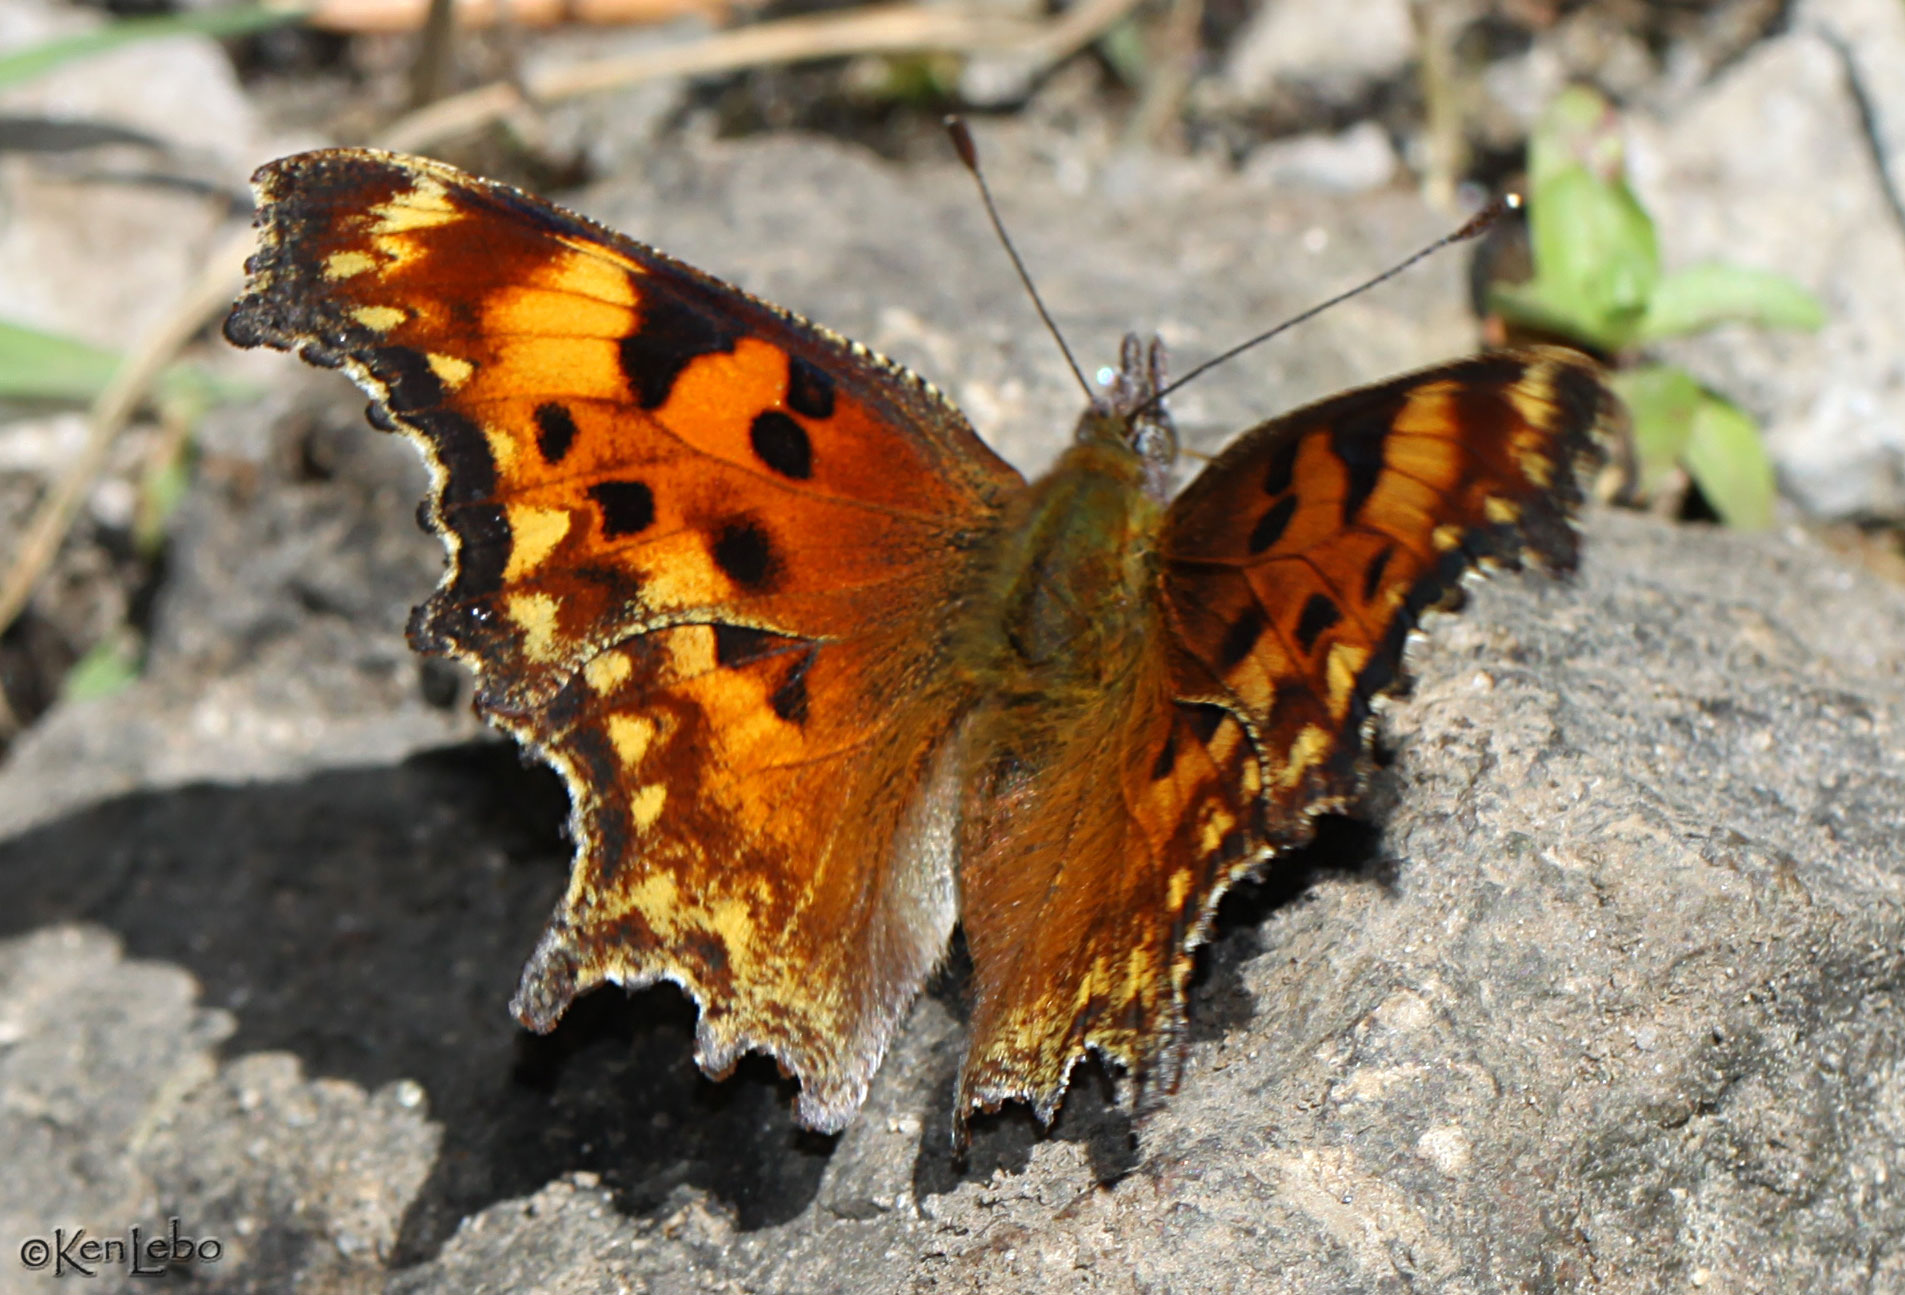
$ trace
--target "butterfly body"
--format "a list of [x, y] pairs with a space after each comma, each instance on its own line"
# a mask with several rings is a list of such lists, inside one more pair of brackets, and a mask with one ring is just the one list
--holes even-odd
[[1165, 1090], [1181, 1068], [1191, 958], [1226, 887], [1309, 834], [1312, 816], [1348, 804], [1361, 784], [1373, 698], [1398, 680], [1406, 636], [1478, 561], [1571, 563], [1574, 463], [1620, 415], [1591, 361], [1553, 348], [1475, 357], [1330, 399], [1247, 431], [1174, 498], [1168, 490], [1177, 437], [1160, 402], [1160, 357], [1128, 340], [1117, 377], [1052, 470], [1028, 486], [928, 383], [855, 345], [582, 218], [429, 160], [330, 149], [275, 162], [258, 172], [260, 249], [226, 335], [346, 369], [373, 395], [372, 422], [416, 440], [435, 470], [424, 517], [451, 554], [443, 582], [412, 622], [412, 642], [473, 669], [478, 709], [559, 770], [570, 788], [577, 865], [513, 1004], [519, 1020], [546, 1031], [576, 996], [599, 984], [680, 983], [701, 1007], [696, 1059], [715, 1076], [752, 1048], [801, 1078], [800, 1119], [833, 1130], [852, 1118], [909, 1003], [962, 924], [973, 961], [971, 1033], [956, 1112], [1026, 1100], [1049, 1119], [1079, 1058], [1094, 1050]]

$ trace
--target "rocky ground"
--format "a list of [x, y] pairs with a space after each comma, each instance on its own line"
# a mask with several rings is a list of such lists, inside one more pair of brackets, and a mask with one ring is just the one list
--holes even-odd
[[[799, 1132], [770, 1064], [711, 1085], [691, 1065], [692, 1009], [671, 992], [591, 997], [545, 1040], [515, 1031], [503, 1006], [566, 869], [561, 789], [476, 728], [455, 677], [411, 658], [402, 616], [434, 581], [440, 557], [410, 519], [423, 476], [406, 447], [368, 431], [343, 383], [275, 356], [230, 361], [265, 397], [215, 414], [147, 612], [152, 650], [141, 678], [108, 698], [56, 704], [13, 742], [0, 781], [0, 1291], [54, 1289], [17, 1252], [56, 1229], [180, 1228], [223, 1249], [189, 1278], [216, 1291], [1848, 1291], [1905, 1289], [1905, 589], [1829, 551], [1799, 516], [1898, 517], [1905, 405], [1896, 296], [1905, 247], [1877, 161], [1905, 159], [1905, 13], [1846, 0], [1796, 5], [1785, 30], [1665, 84], [1633, 122], [1637, 179], [1664, 220], [1669, 260], [1716, 256], [1786, 269], [1825, 297], [1833, 322], [1813, 338], [1716, 334], [1678, 357], [1767, 421], [1793, 507], [1779, 532], [1755, 537], [1596, 510], [1577, 579], [1496, 578], [1415, 651], [1416, 688], [1386, 711], [1383, 766], [1363, 812], [1229, 901], [1194, 994], [1192, 1063], [1177, 1097], [1137, 1122], [1100, 1074], [1081, 1081], [1049, 1138], [1014, 1112], [983, 1121], [964, 1163], [948, 1153], [949, 1086], [963, 1038], [957, 965], [920, 1001], [859, 1122], [835, 1140]], [[1029, 469], [1056, 452], [1078, 401], [953, 165], [884, 163], [851, 144], [776, 135], [656, 146], [569, 199], [589, 212], [886, 350], [942, 383], [992, 441]], [[1148, 152], [1094, 162], [1050, 114], [980, 127], [996, 188], [1055, 312], [1089, 367], [1130, 327], [1158, 330], [1186, 361], [1319, 298], [1441, 231], [1448, 222], [1369, 160], [1371, 139], [1324, 134], [1241, 167]], [[1446, 256], [1184, 392], [1178, 418], [1200, 447], [1278, 407], [1472, 346], [1458, 259]], [[217, 222], [156, 197], [123, 273], [163, 297]], [[65, 189], [18, 169], [0, 175], [20, 217], [0, 235], [10, 285], [53, 255]], [[10, 440], [13, 470], [60, 454], [62, 420], [42, 416]], [[205, 149], [282, 151], [256, 122]], [[1238, 55], [1236, 93], [1269, 73]], [[89, 1288], [144, 1287], [110, 1271]]]

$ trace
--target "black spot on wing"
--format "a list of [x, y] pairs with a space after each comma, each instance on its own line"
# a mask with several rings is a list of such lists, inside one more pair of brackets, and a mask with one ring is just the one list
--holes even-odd
[[1245, 659], [1254, 647], [1266, 627], [1266, 621], [1260, 609], [1253, 603], [1245, 609], [1227, 629], [1220, 647], [1219, 664], [1221, 671], [1227, 672]]
[[643, 482], [635, 480], [607, 480], [592, 485], [587, 492], [601, 512], [601, 532], [604, 538], [612, 539], [643, 532], [654, 522], [655, 506], [652, 490]]
[[715, 654], [717, 665], [728, 668], [739, 667], [773, 654], [784, 641], [780, 636], [754, 628], [724, 624], [714, 625]]
[[1266, 493], [1274, 496], [1284, 494], [1290, 489], [1293, 479], [1295, 462], [1302, 439], [1293, 435], [1286, 435], [1279, 445], [1274, 447], [1268, 458], [1263, 488]]
[[753, 419], [750, 429], [750, 443], [757, 457], [771, 470], [784, 477], [796, 480], [806, 480], [811, 476], [812, 468], [811, 444], [806, 430], [791, 416], [778, 410], [768, 410], [759, 414]]
[[1322, 593], [1315, 593], [1306, 601], [1300, 615], [1294, 635], [1302, 651], [1310, 652], [1320, 634], [1341, 619], [1340, 611], [1332, 599]]
[[680, 302], [658, 294], [645, 280], [634, 285], [641, 305], [641, 325], [638, 331], [618, 344], [623, 373], [639, 406], [650, 411], [666, 403], [680, 374], [694, 361], [705, 354], [732, 353], [737, 338], [716, 320]]
[[497, 488], [496, 471], [487, 440], [475, 421], [452, 409], [438, 407], [401, 412], [402, 420], [428, 440], [447, 473], [439, 505], [445, 512], [493, 499]]
[[787, 723], [804, 726], [808, 718], [809, 700], [806, 678], [816, 652], [811, 648], [797, 660], [779, 687], [770, 695], [769, 704], [775, 715]]
[[1374, 601], [1393, 550], [1389, 547], [1384, 547], [1375, 554], [1366, 565], [1363, 578], [1362, 599], [1365, 604]]
[[569, 451], [577, 434], [577, 427], [568, 408], [557, 402], [548, 402], [538, 406], [534, 412], [538, 449], [545, 463], [551, 466], [559, 464]]
[[459, 599], [478, 597], [501, 589], [512, 547], [512, 536], [505, 509], [498, 503], [478, 503], [462, 507], [445, 515], [448, 528], [456, 536], [457, 572], [452, 595]]
[[441, 405], [445, 397], [445, 391], [441, 381], [422, 353], [408, 346], [381, 346], [363, 349], [359, 354], [367, 372], [387, 389], [386, 401], [391, 411], [400, 416]]
[[727, 944], [716, 932], [698, 928], [683, 935], [682, 944], [684, 953], [708, 972], [718, 976], [726, 972], [729, 965], [729, 954]]
[[800, 357], [791, 356], [789, 360], [789, 378], [785, 402], [794, 412], [810, 418], [825, 419], [833, 415], [835, 404], [835, 389], [833, 379], [823, 371]]
[[1181, 706], [1193, 733], [1199, 742], [1208, 745], [1229, 714], [1223, 707], [1205, 704], [1187, 704]]
[[1174, 724], [1166, 733], [1165, 740], [1155, 760], [1149, 775], [1153, 781], [1161, 780], [1170, 775], [1174, 768], [1176, 759], [1176, 730]]
[[1549, 368], [1552, 379], [1555, 405], [1559, 414], [1561, 425], [1584, 441], [1587, 434], [1603, 414], [1608, 400], [1607, 390], [1598, 376], [1584, 367], [1569, 364]]
[[771, 539], [767, 531], [756, 521], [744, 518], [732, 521], [723, 527], [712, 548], [712, 556], [718, 567], [735, 583], [751, 589], [760, 589], [771, 583], [775, 575], [776, 560]]
[[1248, 539], [1249, 551], [1253, 554], [1261, 554], [1270, 548], [1281, 538], [1296, 510], [1298, 502], [1297, 495], [1287, 494], [1262, 515]]
[[1392, 426], [1397, 406], [1385, 400], [1377, 409], [1363, 411], [1336, 424], [1330, 432], [1331, 450], [1343, 465], [1347, 480], [1342, 506], [1342, 520], [1345, 527], [1355, 522], [1362, 506], [1373, 493], [1384, 466], [1384, 444]]

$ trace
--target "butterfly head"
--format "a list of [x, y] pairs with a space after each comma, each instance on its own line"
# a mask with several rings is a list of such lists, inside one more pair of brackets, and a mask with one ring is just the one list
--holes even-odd
[[1165, 358], [1162, 340], [1154, 337], [1147, 348], [1136, 334], [1126, 334], [1120, 347], [1120, 366], [1101, 393], [1093, 398], [1079, 421], [1074, 438], [1081, 443], [1108, 443], [1122, 446], [1143, 460], [1147, 487], [1159, 501], [1169, 496], [1170, 474], [1178, 453], [1178, 436], [1173, 422], [1159, 395], [1165, 388]]

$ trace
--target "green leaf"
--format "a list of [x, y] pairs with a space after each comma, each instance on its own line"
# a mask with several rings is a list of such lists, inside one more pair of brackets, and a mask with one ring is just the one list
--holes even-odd
[[[74, 338], [0, 321], [0, 401], [31, 401], [83, 405], [92, 403], [113, 375], [122, 359], [119, 353]], [[252, 392], [250, 385], [221, 380], [189, 365], [175, 364], [164, 371], [157, 384], [157, 399], [162, 403], [178, 401], [196, 402], [197, 406], [246, 398]]]
[[1606, 322], [1590, 313], [1577, 296], [1558, 289], [1545, 280], [1532, 280], [1518, 284], [1491, 283], [1488, 290], [1488, 309], [1514, 324], [1567, 338], [1591, 348], [1612, 351], [1618, 349], [1624, 339], [1624, 330], [1607, 327]]
[[63, 698], [78, 701], [96, 699], [119, 691], [137, 679], [141, 668], [135, 640], [128, 632], [111, 633], [96, 644], [68, 670], [62, 682]]
[[1695, 411], [1684, 458], [1688, 473], [1725, 524], [1738, 529], [1763, 529], [1771, 524], [1776, 490], [1775, 474], [1757, 426], [1744, 411], [1708, 392]]
[[1529, 221], [1536, 280], [1549, 302], [1565, 303], [1565, 312], [1593, 322], [1596, 341], [1616, 349], [1627, 344], [1638, 327], [1659, 279], [1658, 250], [1652, 222], [1624, 183], [1602, 181], [1582, 166], [1564, 170], [1530, 194]]
[[1708, 395], [1685, 370], [1662, 366], [1645, 366], [1612, 374], [1609, 382], [1630, 411], [1642, 496], [1655, 494], [1681, 460], [1693, 434], [1695, 414]]
[[184, 500], [191, 482], [191, 471], [187, 456], [179, 452], [145, 474], [141, 482], [139, 502], [135, 511], [134, 538], [135, 548], [145, 558], [157, 557], [164, 544], [170, 519]]
[[184, 34], [224, 37], [239, 36], [302, 20], [307, 10], [301, 6], [250, 6], [241, 8], [210, 9], [156, 17], [126, 19], [89, 31], [50, 40], [0, 57], [0, 88], [5, 88], [43, 74], [67, 62], [105, 52], [139, 42]]
[[1711, 263], [1687, 268], [1665, 278], [1657, 285], [1636, 337], [1644, 341], [1698, 332], [1728, 322], [1742, 322], [1767, 327], [1815, 330], [1824, 325], [1825, 313], [1817, 298], [1794, 281], [1770, 271]]

